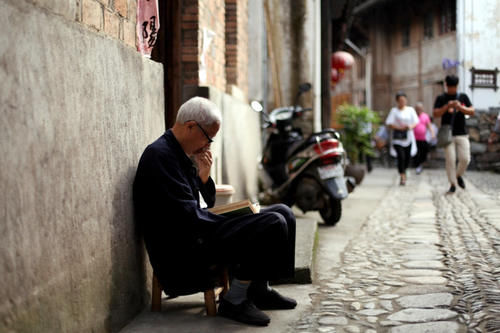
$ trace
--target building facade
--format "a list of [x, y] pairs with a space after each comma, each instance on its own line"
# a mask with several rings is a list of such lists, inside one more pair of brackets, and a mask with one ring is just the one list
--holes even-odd
[[[354, 44], [360, 45], [365, 55], [355, 63], [357, 68], [364, 67], [361, 71], [366, 75], [371, 75], [370, 83], [366, 83], [366, 76], [357, 76], [353, 73], [346, 79], [354, 81], [353, 85], [360, 91], [364, 85], [364, 96], [370, 96], [364, 102], [375, 110], [388, 111], [395, 101], [393, 97], [397, 91], [406, 91], [411, 106], [418, 101], [423, 102], [427, 113], [431, 113], [435, 97], [443, 91], [443, 79], [448, 74], [457, 74], [460, 78], [459, 90], [468, 94], [476, 107], [480, 109], [486, 109], [500, 105], [500, 94], [498, 89], [498, 60], [500, 56], [496, 48], [500, 35], [500, 29], [496, 17], [500, 4], [493, 0], [478, 1], [458, 0], [425, 1], [421, 2], [407, 1], [389, 1], [361, 1], [353, 12], [354, 16], [351, 34]], [[362, 60], [370, 56], [370, 66]], [[345, 86], [339, 90], [348, 91]], [[364, 99], [359, 97], [356, 102]]]
[[[487, 144], [488, 137], [500, 108], [499, 69], [500, 52], [498, 46], [500, 39], [500, 25], [497, 19], [500, 3], [494, 0], [473, 1], [467, 0], [409, 1], [377, 0], [379, 1], [358, 1], [353, 11], [352, 24], [343, 48], [353, 54], [356, 60], [355, 64], [343, 80], [333, 87], [332, 96], [332, 114], [334, 114], [337, 106], [344, 102], [367, 106], [379, 112], [383, 120], [395, 102], [395, 93], [402, 90], [407, 94], [409, 106], [422, 101], [426, 113], [432, 116], [435, 98], [444, 91], [444, 77], [449, 74], [456, 74], [460, 78], [459, 91], [467, 93], [477, 111], [475, 116], [467, 120], [469, 135], [471, 140], [472, 166], [481, 169], [500, 167], [500, 147], [499, 143]], [[436, 119], [438, 126], [440, 120]]]

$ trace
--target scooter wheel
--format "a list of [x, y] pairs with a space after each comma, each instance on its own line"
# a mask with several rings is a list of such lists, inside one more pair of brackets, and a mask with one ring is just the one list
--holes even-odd
[[329, 201], [325, 208], [319, 210], [321, 216], [324, 221], [327, 225], [333, 226], [340, 220], [342, 212], [341, 200], [332, 198], [329, 198]]

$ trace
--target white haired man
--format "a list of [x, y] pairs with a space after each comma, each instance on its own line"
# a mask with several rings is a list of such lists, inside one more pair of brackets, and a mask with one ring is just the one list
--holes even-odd
[[146, 148], [140, 160], [134, 183], [134, 204], [136, 220], [142, 231], [152, 266], [166, 293], [171, 296], [188, 294], [206, 289], [210, 282], [210, 268], [215, 264], [229, 265], [233, 279], [229, 290], [220, 302], [218, 314], [248, 324], [266, 326], [271, 320], [261, 309], [293, 309], [296, 305], [295, 300], [281, 295], [269, 286], [268, 280], [292, 276], [294, 272], [295, 242], [295, 218], [289, 207], [282, 205], [274, 205], [256, 214], [230, 218], [212, 213], [200, 206], [199, 193], [210, 208], [215, 202], [215, 185], [209, 175], [212, 162], [212, 157], [209, 147], [220, 127], [221, 115], [216, 105], [208, 100], [200, 97], [195, 97], [183, 104], [179, 110], [175, 125], [158, 139]]

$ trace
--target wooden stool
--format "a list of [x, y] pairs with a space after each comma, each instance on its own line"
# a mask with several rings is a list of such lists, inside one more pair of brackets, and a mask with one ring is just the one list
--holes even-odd
[[[216, 303], [216, 297], [223, 295], [228, 291], [229, 287], [229, 281], [228, 272], [227, 268], [223, 268], [219, 281], [222, 286], [216, 286], [215, 288], [206, 290], [204, 292], [204, 298], [206, 311], [208, 316], [215, 316], [217, 312]], [[161, 300], [161, 296], [163, 289], [155, 274], [153, 272], [152, 285], [152, 304], [151, 311], [156, 312], [160, 312], [162, 305]]]

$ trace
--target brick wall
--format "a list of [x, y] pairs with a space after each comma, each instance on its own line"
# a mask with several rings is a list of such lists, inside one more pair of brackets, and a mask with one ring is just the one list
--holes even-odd
[[248, 29], [248, 0], [238, 0], [238, 7], [237, 11], [238, 15], [238, 30], [237, 34], [238, 42], [238, 49], [237, 82], [237, 86], [244, 92], [245, 96], [248, 96]]
[[188, 85], [198, 85], [199, 81], [198, 74], [199, 65], [198, 61], [199, 47], [199, 36], [198, 29], [199, 25], [198, 23], [199, 15], [198, 0], [188, 0], [183, 2], [181, 11], [182, 19], [181, 27], [182, 51], [181, 59], [182, 63], [182, 76], [183, 84]]
[[[248, 35], [247, 31], [248, 17], [248, 9], [247, 0], [183, 0], [182, 5], [182, 21], [181, 25], [182, 51], [181, 59], [182, 63], [182, 81], [184, 85], [212, 86], [224, 91], [230, 92], [230, 85], [236, 85], [247, 97], [248, 91]], [[76, 20], [93, 30], [98, 31], [123, 42], [130, 47], [136, 47], [136, 14], [137, 0], [73, 0], [76, 4]], [[211, 41], [204, 37], [211, 36]]]
[[204, 36], [210, 33], [213, 37], [207, 49], [204, 54], [204, 58], [206, 65], [206, 79], [203, 80], [203, 72], [200, 73], [200, 85], [210, 85], [224, 91], [226, 86], [225, 63], [225, 4], [224, 0], [211, 0], [209, 1], [198, 1], [199, 5], [199, 43], [200, 58], [203, 54], [203, 45], [209, 40], [204, 40]]
[[182, 4], [182, 21], [181, 25], [182, 51], [182, 79], [184, 85], [212, 86], [224, 91], [226, 82], [225, 74], [224, 70], [225, 60], [224, 54], [225, 50], [224, 29], [225, 25], [224, 20], [224, 0], [212, 0], [208, 1], [188, 0], [184, 0]]
[[230, 85], [235, 85], [242, 90], [246, 97], [248, 94], [248, 34], [247, 30], [248, 20], [248, 5], [247, 0], [225, 0], [226, 8], [226, 27], [225, 31], [226, 35], [226, 65], [225, 69], [228, 88], [226, 89], [230, 91]]
[[[77, 11], [76, 20], [82, 23], [92, 29], [103, 33], [111, 37], [122, 41], [127, 45], [134, 48], [136, 47], [136, 14], [137, 0], [82, 0], [79, 10]], [[74, 0], [78, 3], [81, 2]]]
[[29, 0], [29, 2], [38, 7], [41, 7], [50, 12], [59, 16], [62, 16], [69, 20], [73, 20], [87, 26], [90, 30], [97, 31], [112, 38], [120, 40], [125, 44], [135, 49], [136, 47], [136, 14], [137, 0]]

